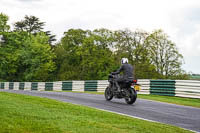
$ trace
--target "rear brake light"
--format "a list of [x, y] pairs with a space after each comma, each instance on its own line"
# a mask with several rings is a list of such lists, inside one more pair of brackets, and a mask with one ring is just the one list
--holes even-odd
[[137, 80], [133, 80], [134, 83], [137, 83]]

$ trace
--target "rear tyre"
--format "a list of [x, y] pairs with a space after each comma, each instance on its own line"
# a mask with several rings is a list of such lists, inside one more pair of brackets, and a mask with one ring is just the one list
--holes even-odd
[[127, 104], [132, 104], [136, 101], [137, 97], [137, 93], [134, 89], [130, 88], [126, 91], [126, 95], [125, 100]]
[[104, 93], [105, 99], [108, 101], [112, 100], [113, 96], [113, 94], [110, 88], [111, 87], [107, 87]]

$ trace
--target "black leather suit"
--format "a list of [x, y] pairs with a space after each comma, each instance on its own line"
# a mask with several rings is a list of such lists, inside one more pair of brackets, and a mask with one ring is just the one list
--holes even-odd
[[118, 78], [117, 81], [118, 83], [123, 82], [129, 80], [133, 80], [134, 76], [133, 78], [133, 69], [132, 65], [131, 65], [127, 63], [123, 64], [122, 64], [120, 68], [115, 72], [112, 72], [112, 74], [120, 74], [118, 73], [123, 72], [123, 75]]

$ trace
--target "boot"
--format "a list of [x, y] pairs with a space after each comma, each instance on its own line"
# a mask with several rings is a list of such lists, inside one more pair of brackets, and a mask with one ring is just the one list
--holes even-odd
[[117, 91], [120, 92], [120, 87], [118, 83], [116, 83]]

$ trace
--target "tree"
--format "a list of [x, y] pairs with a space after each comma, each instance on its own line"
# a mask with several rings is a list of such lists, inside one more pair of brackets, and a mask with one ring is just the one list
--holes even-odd
[[45, 22], [40, 22], [39, 18], [32, 16], [25, 16], [25, 19], [14, 24], [16, 30], [12, 31], [9, 31], [9, 25], [7, 25], [8, 17], [1, 13], [0, 16], [0, 35], [3, 35], [3, 44], [1, 41], [0, 50], [0, 78], [9, 81], [38, 81], [61, 80], [94, 80], [107, 79], [107, 75], [111, 72], [119, 68], [121, 58], [126, 56], [129, 60], [129, 63], [133, 65], [135, 69], [135, 74], [136, 78], [145, 79], [143, 78], [154, 79], [168, 78], [173, 79], [187, 79], [188, 77], [187, 73], [180, 68], [183, 62], [183, 56], [178, 51], [177, 47], [162, 30], [156, 30], [151, 33], [141, 30], [132, 31], [128, 29], [115, 31], [108, 30], [103, 28], [94, 30], [70, 29], [64, 33], [64, 36], [57, 45], [50, 45], [55, 39], [55, 35], [51, 35], [51, 31], [43, 31]]
[[3, 33], [2, 33], [5, 39], [5, 41], [2, 46], [1, 44], [0, 51], [0, 79], [3, 79], [7, 81], [46, 81], [50, 80], [50, 75], [55, 69], [55, 64], [53, 60], [55, 57], [54, 53], [52, 52], [50, 47], [48, 43], [48, 38], [45, 34], [41, 33], [36, 35], [37, 36], [30, 35], [26, 32], [5, 32]]
[[40, 22], [39, 18], [38, 18], [34, 16], [30, 16], [30, 17], [26, 15], [25, 18], [26, 19], [15, 23], [14, 25], [14, 29], [17, 31], [26, 31], [30, 33], [35, 34], [42, 31], [43, 29], [44, 24], [45, 26], [45, 22]]
[[104, 30], [101, 29], [92, 31], [79, 29], [71, 29], [66, 32], [65, 31], [65, 36], [61, 39], [61, 43], [55, 47], [55, 52], [57, 56], [56, 63], [57, 61], [58, 75], [58, 79], [61, 80], [74, 79], [78, 80], [95, 79], [106, 79], [108, 74], [112, 71], [113, 66], [115, 66], [115, 61], [114, 61], [112, 52], [109, 47], [108, 42], [112, 43], [110, 42], [112, 41], [108, 41], [109, 36], [107, 36], [107, 33], [111, 33], [109, 31], [104, 29]]
[[[49, 38], [48, 43], [51, 44], [54, 42], [55, 40], [56, 42], [56, 37], [55, 39], [56, 35], [52, 35], [51, 32], [52, 31], [46, 31], [45, 33]], [[52, 46], [53, 45], [51, 45], [51, 46]]]
[[126, 57], [129, 59], [129, 63], [133, 65], [134, 67], [135, 78], [156, 78], [158, 77], [158, 73], [155, 70], [155, 66], [150, 63], [150, 59], [148, 55], [148, 45], [146, 42], [147, 36], [148, 38], [149, 33], [146, 32], [141, 30], [137, 30], [133, 32], [127, 29], [123, 30], [120, 30], [115, 32], [116, 37], [116, 50], [115, 55], [116, 53], [116, 58], [118, 61], [119, 62], [122, 57]]
[[56, 61], [57, 67], [57, 79], [60, 80], [65, 80], [78, 79], [82, 79], [81, 75], [80, 77], [81, 69], [80, 63], [82, 59], [81, 58], [77, 53], [78, 48], [82, 45], [85, 38], [86, 38], [89, 31], [85, 31], [81, 29], [69, 29], [68, 31], [64, 33], [64, 37], [62, 38], [60, 43], [55, 46], [54, 50], [57, 57], [55, 61]]
[[[101, 45], [99, 42], [98, 45], [93, 42], [95, 42], [98, 40], [95, 40], [96, 37], [97, 36], [92, 34], [91, 36], [85, 39], [83, 45], [79, 47], [79, 51], [78, 53], [82, 60], [81, 61], [81, 73], [80, 73], [84, 79], [90, 80], [93, 79], [107, 79], [108, 74], [114, 70], [113, 68], [116, 68], [115, 60], [114, 60], [112, 51], [107, 47], [104, 46], [104, 41]], [[102, 39], [103, 40], [106, 38]]]
[[51, 48], [48, 43], [49, 38], [43, 33], [39, 33], [35, 36], [32, 36], [25, 41], [26, 45], [22, 51], [21, 61], [22, 59], [23, 61], [22, 63], [24, 67], [25, 65], [24, 76], [24, 80], [27, 81], [33, 81], [31, 80], [38, 81], [46, 81], [51, 80], [51, 75], [54, 71], [56, 68], [54, 60], [55, 56], [56, 57], [54, 53], [52, 52]]
[[173, 43], [165, 33], [161, 30], [156, 30], [148, 36], [147, 41], [147, 42], [150, 47], [149, 46], [149, 51], [151, 62], [151, 63], [155, 65], [156, 69], [156, 71], [160, 74], [164, 76], [164, 78], [169, 78], [170, 76], [177, 75], [181, 72], [181, 66], [183, 62], [183, 56], [179, 53], [175, 43]]
[[94, 40], [95, 40], [94, 44], [101, 46], [104, 48], [108, 48], [113, 49], [115, 44], [114, 32], [113, 32], [110, 30], [103, 28], [99, 29], [96, 29], [92, 31], [92, 35]]
[[10, 28], [9, 24], [8, 26], [7, 24], [8, 18], [9, 20], [8, 16], [2, 13], [0, 13], [0, 32], [5, 32], [9, 30]]
[[48, 39], [49, 44], [52, 44], [53, 41], [56, 41], [55, 36], [56, 35], [51, 35], [50, 31], [43, 31], [45, 24], [45, 22], [40, 22], [39, 18], [38, 18], [34, 16], [28, 16], [26, 15], [24, 20], [16, 22], [15, 24], [14, 22], [14, 30], [17, 31], [25, 31], [34, 35], [38, 34], [36, 33], [44, 32], [48, 37], [49, 35], [49, 41]]
[[20, 67], [21, 62], [20, 58], [21, 48], [24, 47], [24, 43], [26, 40], [28, 36], [28, 34], [24, 32], [19, 33], [17, 32], [5, 32], [1, 33], [3, 36], [5, 41], [0, 47], [0, 78], [8, 81], [19, 80], [20, 80], [19, 78], [23, 72], [23, 67]]

